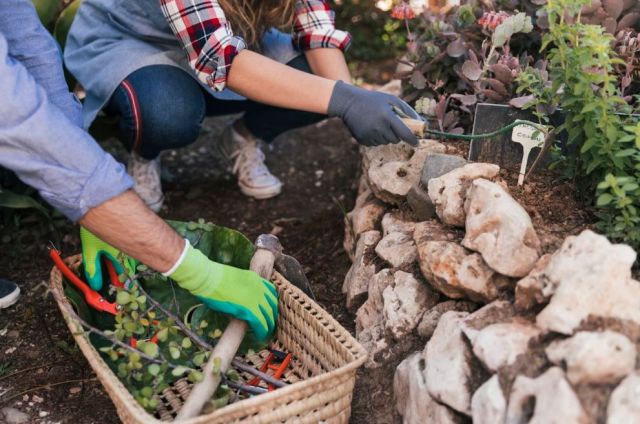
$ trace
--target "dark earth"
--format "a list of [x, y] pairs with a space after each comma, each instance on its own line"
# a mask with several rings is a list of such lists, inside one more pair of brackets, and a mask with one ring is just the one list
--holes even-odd
[[[241, 195], [233, 179], [223, 172], [211, 149], [229, 118], [205, 120], [203, 135], [195, 145], [178, 152], [169, 152], [163, 157], [166, 203], [161, 215], [166, 218], [189, 221], [200, 218], [240, 230], [252, 239], [263, 232], [277, 234], [287, 252], [302, 263], [320, 304], [350, 331], [354, 334], [354, 316], [346, 312], [341, 286], [350, 263], [342, 247], [344, 214], [353, 207], [359, 176], [359, 149], [340, 122], [330, 121], [283, 135], [267, 153], [270, 169], [285, 182], [283, 194], [274, 199], [258, 202]], [[18, 233], [2, 234], [0, 245], [0, 276], [17, 281], [23, 293], [18, 304], [0, 312], [0, 408], [13, 407], [29, 414], [33, 423], [119, 423], [115, 408], [76, 347], [46, 285], [51, 267], [46, 248], [49, 239], [55, 239], [66, 256], [80, 251], [76, 228], [67, 223], [57, 224], [56, 232], [42, 232], [35, 218], [21, 221]], [[553, 174], [544, 173], [535, 174], [526, 189], [513, 189], [517, 175], [504, 171], [502, 177], [509, 185], [514, 195], [530, 213], [547, 251], [554, 250], [566, 235], [578, 233], [594, 219], [591, 212], [574, 199], [574, 189], [569, 183], [558, 183]], [[392, 423], [401, 421], [395, 410], [392, 389], [393, 372], [397, 362], [377, 370], [360, 370], [354, 394], [351, 423]], [[103, 144], [121, 158], [123, 151], [116, 141], [110, 140]], [[465, 154], [468, 146], [461, 142], [448, 142], [461, 154]]]

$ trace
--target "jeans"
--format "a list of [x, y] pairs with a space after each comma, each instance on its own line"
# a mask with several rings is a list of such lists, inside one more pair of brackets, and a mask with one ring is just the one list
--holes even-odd
[[[295, 110], [279, 108], [248, 100], [224, 100], [215, 98], [204, 89], [195, 79], [179, 68], [167, 65], [154, 65], [139, 69], [127, 77], [118, 87], [105, 108], [106, 114], [119, 117], [119, 127], [120, 139], [128, 149], [147, 159], [154, 159], [164, 150], [184, 147], [195, 142], [200, 132], [202, 122], [205, 116], [218, 116], [244, 112], [243, 120], [246, 127], [253, 135], [269, 143], [279, 135], [289, 130], [309, 125], [324, 119], [325, 115]], [[298, 56], [286, 65], [310, 73], [310, 68], [304, 56]]]

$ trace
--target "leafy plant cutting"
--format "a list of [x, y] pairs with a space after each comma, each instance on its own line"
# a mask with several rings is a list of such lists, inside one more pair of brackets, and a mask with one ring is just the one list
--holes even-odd
[[[203, 381], [202, 365], [207, 361], [229, 320], [228, 316], [207, 308], [200, 299], [177, 285], [170, 279], [141, 265], [134, 268], [123, 267], [119, 276], [109, 261], [105, 263], [111, 285], [95, 290], [66, 268], [55, 248], [51, 252], [52, 259], [72, 284], [65, 289], [65, 293], [75, 306], [77, 317], [113, 371], [142, 406], [153, 411], [158, 405], [158, 394], [182, 377], [193, 383]], [[254, 250], [254, 245], [239, 232], [201, 221], [188, 223], [170, 222], [172, 226], [196, 248], [215, 261], [240, 268], [247, 268]], [[232, 368], [222, 375], [222, 383], [211, 400], [210, 407], [214, 409], [222, 407], [231, 401], [265, 392], [269, 389], [248, 385], [240, 377], [239, 371], [255, 375], [280, 388], [284, 384], [235, 359]], [[253, 333], [248, 333], [241, 346], [240, 354], [264, 348], [269, 341], [258, 341]], [[219, 358], [212, 360], [215, 374], [221, 374]]]

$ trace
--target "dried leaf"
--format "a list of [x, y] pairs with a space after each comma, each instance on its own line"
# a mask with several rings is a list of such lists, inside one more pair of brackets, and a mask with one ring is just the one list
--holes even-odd
[[617, 32], [628, 28], [634, 28], [640, 21], [640, 13], [633, 12], [625, 15], [619, 22], [616, 30]]
[[581, 12], [583, 16], [591, 15], [595, 13], [601, 6], [602, 4], [600, 0], [592, 0], [591, 4], [583, 7]]
[[419, 71], [415, 71], [412, 75], [410, 81], [413, 87], [419, 90], [424, 89], [426, 86], [426, 79], [423, 74]]
[[458, 58], [462, 56], [466, 53], [467, 49], [464, 42], [459, 38], [448, 44], [446, 51], [449, 56], [454, 58]]
[[487, 82], [492, 89], [498, 93], [503, 96], [508, 96], [509, 92], [505, 85], [500, 81], [496, 79], [486, 79], [485, 81]]
[[447, 105], [447, 101], [446, 97], [442, 97], [436, 106], [436, 117], [438, 121], [440, 129], [443, 130], [443, 122], [446, 110]]
[[617, 23], [616, 19], [609, 17], [603, 21], [601, 25], [604, 27], [606, 32], [610, 34], [614, 35], [615, 32], [617, 27]]
[[467, 106], [471, 106], [477, 103], [477, 98], [475, 94], [471, 95], [453, 94], [450, 97], [455, 99], [459, 101], [464, 105]]
[[624, 8], [623, 0], [602, 0], [602, 4], [603, 8], [607, 13], [608, 16], [616, 21], [620, 16]]
[[454, 111], [450, 111], [445, 114], [445, 116], [443, 120], [443, 127], [448, 130], [449, 129], [456, 126], [458, 124], [459, 120], [457, 115]]
[[496, 76], [494, 77], [503, 83], [503, 84], [508, 85], [513, 81], [513, 76], [510, 68], [503, 64], [494, 64], [489, 67], [489, 70]]
[[492, 101], [501, 102], [505, 100], [505, 96], [500, 95], [500, 94], [493, 90], [487, 89], [483, 89], [479, 91]]
[[509, 101], [509, 105], [515, 108], [520, 109], [524, 108], [526, 105], [534, 101], [535, 101], [535, 96], [531, 95], [526, 95], [528, 96], [523, 96], [514, 98]]
[[482, 73], [482, 70], [478, 64], [468, 60], [463, 63], [462, 69], [462, 74], [467, 78], [472, 81], [477, 81], [480, 77]]

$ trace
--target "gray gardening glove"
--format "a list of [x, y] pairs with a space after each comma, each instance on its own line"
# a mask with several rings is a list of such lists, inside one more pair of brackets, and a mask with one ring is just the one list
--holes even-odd
[[328, 111], [328, 116], [341, 118], [359, 143], [364, 145], [371, 146], [386, 144], [393, 144], [404, 141], [412, 145], [417, 145], [418, 139], [411, 131], [399, 118], [393, 110], [394, 106], [412, 119], [421, 119], [417, 112], [406, 103], [393, 95], [359, 88], [345, 83], [341, 81], [337, 81], [330, 100]]

